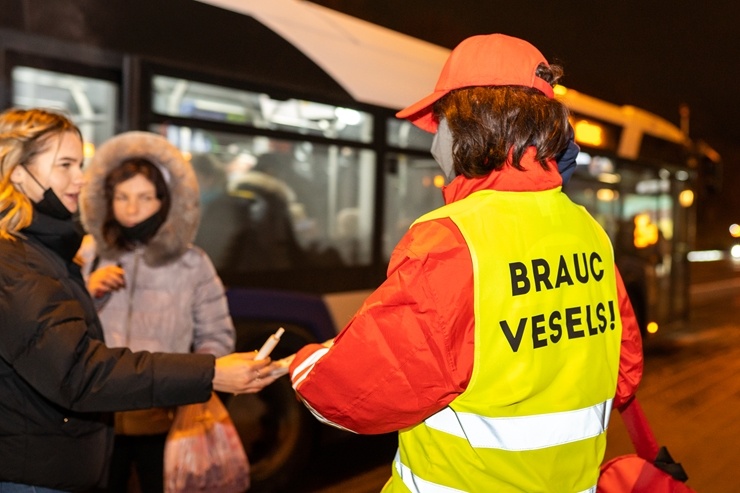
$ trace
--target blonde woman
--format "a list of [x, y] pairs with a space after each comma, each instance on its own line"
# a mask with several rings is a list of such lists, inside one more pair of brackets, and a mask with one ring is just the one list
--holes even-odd
[[74, 219], [83, 182], [82, 138], [78, 129], [66, 116], [42, 109], [12, 109], [0, 114], [0, 493], [82, 491], [105, 485], [113, 442], [112, 411], [150, 408], [154, 406], [174, 406], [206, 401], [213, 390], [234, 393], [255, 392], [272, 382], [270, 360], [255, 362], [252, 354], [237, 354], [216, 358], [210, 354], [180, 354], [133, 352], [125, 348], [109, 348], [103, 344], [103, 330], [74, 258], [82, 238], [82, 230]]

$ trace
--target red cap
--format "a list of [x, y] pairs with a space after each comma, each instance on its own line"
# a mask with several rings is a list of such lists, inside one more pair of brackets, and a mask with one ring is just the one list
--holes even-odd
[[423, 130], [436, 133], [438, 123], [434, 118], [432, 110], [433, 104], [454, 89], [479, 86], [523, 86], [536, 88], [550, 98], [554, 97], [553, 88], [543, 79], [536, 76], [536, 69], [540, 63], [549, 64], [539, 50], [526, 41], [501, 34], [473, 36], [462, 41], [450, 54], [437, 82], [434, 92], [412, 105], [398, 112], [396, 117], [407, 119]]

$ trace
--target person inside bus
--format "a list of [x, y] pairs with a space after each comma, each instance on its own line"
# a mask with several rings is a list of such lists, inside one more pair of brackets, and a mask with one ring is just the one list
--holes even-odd
[[235, 183], [240, 180], [243, 176], [251, 171], [257, 165], [257, 159], [252, 153], [245, 150], [239, 150], [226, 161], [225, 166], [225, 170], [227, 182], [227, 188], [232, 189]]
[[195, 153], [191, 155], [190, 163], [195, 173], [198, 183], [199, 195], [201, 214], [216, 200], [227, 192], [227, 177], [224, 165], [216, 156], [210, 153]]
[[113, 428], [110, 412], [182, 405], [209, 400], [212, 391], [235, 393], [257, 392], [275, 379], [269, 374], [274, 368], [269, 360], [254, 361], [254, 354], [234, 353], [217, 358], [207, 352], [199, 354], [157, 353], [105, 346], [100, 320], [74, 259], [84, 233], [75, 217], [83, 181], [83, 152], [81, 132], [66, 116], [44, 109], [10, 109], [0, 114], [0, 351], [0, 493], [82, 491], [105, 485], [113, 443]]
[[[139, 351], [211, 354], [218, 358], [234, 351], [236, 337], [223, 286], [209, 258], [203, 250], [191, 244], [197, 230], [200, 217], [198, 185], [192, 167], [182, 154], [163, 137], [149, 132], [126, 132], [110, 139], [99, 148], [86, 171], [86, 184], [80, 196], [81, 218], [91, 240], [83, 243], [80, 253], [88, 289], [97, 303], [107, 345]], [[158, 407], [144, 410], [119, 412], [115, 414], [116, 435], [108, 491], [125, 493], [135, 467], [140, 490], [144, 493], [162, 492], [165, 442], [174, 417], [174, 408]]]
[[523, 40], [500, 34], [473, 36], [463, 41], [450, 53], [433, 93], [397, 114], [435, 135], [431, 151], [449, 181], [443, 192], [446, 205], [417, 219], [393, 251], [385, 281], [366, 301], [333, 342], [305, 346], [295, 355], [289, 369], [294, 389], [310, 410], [322, 421], [363, 435], [398, 431], [399, 447], [384, 492], [419, 491], [595, 491], [611, 408], [624, 406], [635, 393], [642, 374], [642, 342], [630, 303], [614, 262], [611, 243], [599, 223], [561, 192], [563, 181], [556, 160], [569, 145], [568, 109], [554, 98], [553, 87], [562, 74], [562, 67], [550, 65], [536, 47]]
[[226, 166], [211, 153], [197, 153], [192, 155], [190, 162], [197, 178], [200, 196], [201, 220], [193, 243], [203, 249], [211, 260], [217, 271], [222, 272], [229, 268], [228, 261], [229, 250], [240, 227], [241, 220], [236, 213], [238, 209], [233, 203], [235, 199], [228, 194]]
[[[303, 259], [303, 251], [296, 237], [292, 212], [300, 209], [294, 191], [281, 180], [268, 172], [268, 165], [263, 163], [271, 159], [261, 156], [252, 168], [243, 166], [226, 166], [232, 170], [228, 178], [227, 188], [213, 198], [204, 209], [202, 221], [194, 242], [203, 248], [211, 257], [218, 270], [245, 273], [268, 270], [282, 270], [299, 267]], [[194, 157], [193, 162], [200, 180], [214, 173], [220, 173], [220, 167], [213, 160]], [[234, 160], [245, 161], [237, 156]], [[235, 169], [242, 169], [237, 175]]]

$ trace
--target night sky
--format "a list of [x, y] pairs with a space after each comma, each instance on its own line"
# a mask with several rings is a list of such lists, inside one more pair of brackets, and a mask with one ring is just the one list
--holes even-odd
[[549, 61], [561, 64], [565, 70], [563, 85], [616, 104], [628, 104], [644, 108], [679, 126], [679, 106], [683, 103], [690, 107], [690, 136], [694, 139], [702, 139], [722, 154], [724, 162], [723, 188], [719, 196], [699, 204], [700, 226], [700, 243], [730, 241], [727, 227], [731, 221], [740, 222], [740, 195], [734, 188], [740, 176], [740, 94], [740, 3], [727, 0], [708, 2], [655, 0], [598, 2], [549, 2], [526, 0], [507, 2], [487, 0], [314, 0], [318, 4], [451, 49], [468, 36], [499, 32], [526, 39], [539, 48]]

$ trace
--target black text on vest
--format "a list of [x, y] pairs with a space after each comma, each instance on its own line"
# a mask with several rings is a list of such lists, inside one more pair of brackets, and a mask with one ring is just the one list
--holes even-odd
[[554, 270], [546, 259], [536, 258], [531, 260], [531, 271], [524, 262], [509, 262], [512, 296], [523, 295], [529, 293], [533, 285], [536, 292], [540, 292], [543, 288], [549, 290], [556, 289], [564, 285], [574, 285], [576, 281], [584, 285], [591, 280], [600, 281], [604, 274], [601, 257], [595, 252], [588, 254], [584, 252], [570, 255], [560, 255], [557, 267]]
[[562, 340], [572, 340], [606, 333], [607, 328], [615, 330], [615, 316], [614, 301], [610, 300], [605, 304], [600, 302], [593, 305], [578, 306], [552, 311], [549, 315], [543, 313], [521, 318], [514, 329], [505, 319], [498, 323], [513, 352], [518, 351], [529, 326], [533, 350], [542, 348], [552, 344], [556, 344]]

